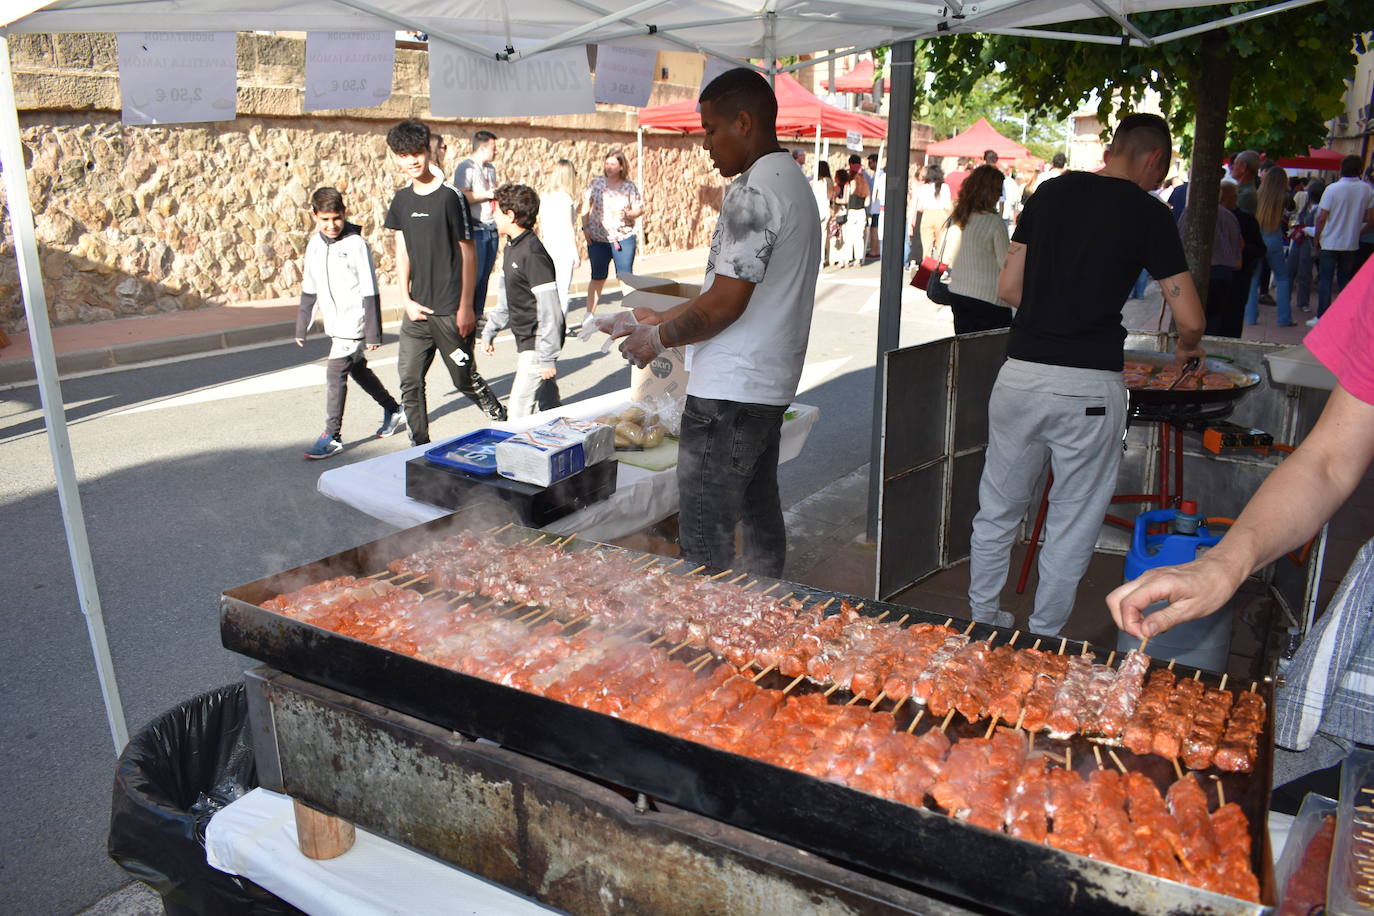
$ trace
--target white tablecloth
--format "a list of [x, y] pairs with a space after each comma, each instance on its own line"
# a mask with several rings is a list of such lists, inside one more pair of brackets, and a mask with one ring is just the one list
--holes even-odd
[[206, 832], [206, 861], [216, 869], [245, 877], [312, 916], [427, 916], [544, 916], [559, 912], [471, 874], [359, 829], [352, 849], [331, 860], [313, 860], [300, 853], [291, 798], [258, 788], [213, 815]]
[[[594, 540], [608, 540], [628, 535], [660, 521], [677, 512], [679, 501], [676, 468], [654, 472], [621, 463], [617, 473], [617, 490], [610, 498], [590, 505], [548, 525], [544, 530], [561, 535], [577, 533]], [[405, 461], [420, 455], [431, 446], [418, 446], [326, 471], [318, 479], [319, 492], [398, 528], [408, 528], [450, 514], [451, 510], [408, 498], [405, 494]], [[491, 424], [495, 428], [518, 431], [563, 415], [590, 419], [626, 404], [630, 400], [628, 389], [576, 402], [522, 420]], [[820, 413], [814, 406], [793, 404], [794, 417], [783, 422], [780, 441], [780, 461], [789, 461], [799, 454]]]

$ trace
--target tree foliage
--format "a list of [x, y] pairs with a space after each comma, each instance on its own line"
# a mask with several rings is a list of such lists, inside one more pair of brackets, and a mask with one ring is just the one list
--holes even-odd
[[[1194, 82], [1201, 77], [1202, 33], [1147, 48], [992, 35], [958, 34], [922, 42], [921, 56], [934, 79], [930, 94], [937, 98], [965, 98], [975, 91], [980, 82], [1001, 71], [1001, 100], [1012, 107], [1029, 113], [1038, 121], [1060, 122], [1095, 97], [1098, 116], [1103, 125], [1139, 105], [1148, 90], [1155, 91], [1177, 137], [1190, 137], [1194, 115]], [[1371, 24], [1368, 4], [1331, 0], [1227, 27], [1225, 35], [1234, 70], [1227, 149], [1263, 149], [1275, 157], [1305, 152], [1308, 145], [1323, 145], [1327, 120], [1342, 112], [1341, 98], [1355, 62], [1355, 41]], [[1263, 1], [1137, 14], [1129, 18], [1148, 35], [1159, 35], [1270, 5]], [[1108, 19], [1097, 19], [1057, 27], [1062, 31], [1101, 35], [1119, 34], [1119, 27]]]

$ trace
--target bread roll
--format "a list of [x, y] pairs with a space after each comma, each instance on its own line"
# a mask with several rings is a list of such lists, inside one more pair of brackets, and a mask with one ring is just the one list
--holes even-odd
[[664, 436], [664, 430], [662, 426], [655, 425], [647, 427], [644, 432], [642, 445], [646, 449], [652, 448], [662, 443]]
[[615, 430], [617, 437], [626, 439], [630, 444], [637, 445], [641, 445], [644, 440], [644, 429], [636, 423], [623, 420], [619, 423], [615, 425]]

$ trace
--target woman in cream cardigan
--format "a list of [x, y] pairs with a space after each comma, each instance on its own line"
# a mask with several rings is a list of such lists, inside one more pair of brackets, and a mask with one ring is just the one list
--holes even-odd
[[999, 302], [996, 295], [997, 279], [1009, 242], [1006, 226], [997, 209], [1003, 186], [1003, 175], [995, 166], [983, 165], [974, 170], [964, 182], [950, 219], [951, 224], [945, 261], [951, 265], [949, 286], [953, 299], [951, 307], [956, 335], [1010, 326], [1013, 315], [1012, 310]]

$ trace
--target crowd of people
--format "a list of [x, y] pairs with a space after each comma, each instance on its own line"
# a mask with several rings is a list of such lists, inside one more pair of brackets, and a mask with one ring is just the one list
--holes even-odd
[[[372, 253], [358, 226], [347, 222], [344, 198], [336, 188], [319, 188], [310, 201], [316, 229], [307, 245], [295, 338], [301, 346], [316, 315], [332, 342], [326, 369], [326, 429], [304, 454], [308, 459], [325, 459], [344, 450], [340, 433], [349, 377], [355, 380], [385, 411], [377, 437], [388, 437], [407, 428], [413, 446], [430, 442], [425, 377], [437, 353], [456, 388], [495, 421], [522, 416], [559, 405], [556, 362], [566, 331], [572, 273], [580, 264], [577, 228], [583, 232], [592, 273], [587, 292], [587, 314], [594, 314], [612, 262], [618, 275], [633, 270], [638, 222], [646, 206], [623, 153], [613, 149], [600, 164], [601, 171], [579, 196], [576, 166], [560, 158], [546, 176], [542, 195], [530, 186], [499, 181], [497, 165], [498, 136], [482, 129], [472, 135], [470, 153], [446, 174], [447, 141], [413, 118], [396, 125], [387, 133], [387, 144], [406, 184], [394, 194], [383, 227], [395, 232], [397, 280], [404, 297], [398, 361], [400, 396], [399, 403], [367, 366], [365, 352], [380, 347], [380, 307]], [[509, 327], [517, 347], [517, 368], [507, 410], [478, 371], [474, 345], [480, 332], [485, 353], [493, 354], [495, 333]], [[488, 288], [501, 238], [507, 239], [496, 306], [487, 317]]]

